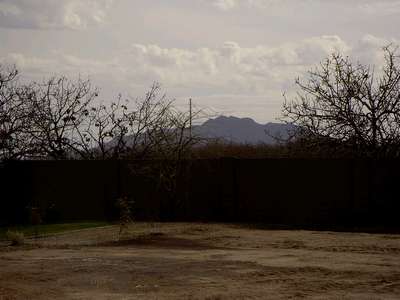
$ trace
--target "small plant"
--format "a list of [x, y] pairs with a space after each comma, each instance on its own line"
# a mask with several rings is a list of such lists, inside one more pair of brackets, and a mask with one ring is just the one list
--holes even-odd
[[9, 241], [11, 241], [11, 245], [14, 246], [18, 246], [23, 245], [25, 241], [25, 237], [23, 233], [18, 231], [13, 231], [9, 230], [6, 232], [6, 236]]
[[42, 222], [42, 219], [41, 214], [39, 208], [35, 207], [30, 207], [30, 221], [31, 223], [34, 227], [34, 234], [35, 238], [38, 238], [39, 236], [39, 226]]
[[119, 199], [118, 199], [116, 204], [119, 210], [119, 240], [120, 240], [124, 230], [129, 226], [129, 224], [133, 223], [132, 211], [132, 207], [135, 201], [129, 200], [129, 198], [125, 196]]

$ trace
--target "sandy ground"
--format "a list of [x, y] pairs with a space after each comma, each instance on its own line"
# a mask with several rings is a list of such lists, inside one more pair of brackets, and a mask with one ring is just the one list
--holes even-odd
[[400, 299], [400, 235], [321, 232], [307, 231], [262, 230], [234, 225], [192, 224], [174, 224], [136, 223], [129, 228], [118, 242], [118, 227], [108, 227], [78, 231], [30, 241], [23, 247], [9, 247], [3, 242], [0, 246], [0, 300], [11, 299], [211, 299], [375, 299]]

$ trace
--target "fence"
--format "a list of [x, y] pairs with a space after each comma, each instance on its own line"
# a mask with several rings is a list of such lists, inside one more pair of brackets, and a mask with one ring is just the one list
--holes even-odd
[[185, 173], [178, 174], [174, 198], [168, 195], [155, 177], [147, 177], [137, 170], [152, 162], [112, 161], [15, 161], [4, 164], [0, 167], [1, 196], [0, 205], [0, 224], [21, 223], [28, 221], [29, 206], [39, 207], [46, 221], [95, 220], [114, 220], [118, 213], [115, 206], [115, 201], [118, 197], [127, 196], [135, 201], [134, 210], [137, 219], [150, 220], [226, 221], [261, 222], [275, 224], [329, 226], [400, 226], [398, 215], [400, 204], [398, 188], [400, 160], [379, 161], [365, 160], [268, 159], [218, 159], [185, 161]]

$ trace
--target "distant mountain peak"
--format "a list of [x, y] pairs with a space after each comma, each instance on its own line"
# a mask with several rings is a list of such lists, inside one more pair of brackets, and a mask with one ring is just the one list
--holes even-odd
[[202, 124], [193, 128], [194, 132], [200, 136], [213, 139], [221, 139], [230, 142], [236, 143], [259, 144], [259, 143], [272, 144], [276, 143], [275, 137], [284, 138], [288, 137], [290, 131], [293, 130], [293, 126], [281, 123], [275, 123], [271, 122], [266, 124], [260, 124], [248, 117], [242, 118], [234, 116], [221, 116], [208, 120]]

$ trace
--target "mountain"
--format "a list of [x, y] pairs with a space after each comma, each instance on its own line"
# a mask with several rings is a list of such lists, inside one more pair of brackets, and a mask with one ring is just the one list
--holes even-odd
[[[274, 144], [277, 142], [276, 138], [284, 140], [288, 137], [291, 132], [297, 128], [293, 125], [278, 123], [259, 124], [250, 118], [240, 118], [232, 116], [221, 116], [206, 121], [202, 124], [193, 126], [192, 131], [193, 135], [210, 140], [217, 140], [230, 143], [247, 144]], [[133, 136], [125, 136], [125, 141], [129, 147], [133, 145]], [[114, 147], [117, 141], [114, 139], [107, 144], [107, 147]], [[146, 133], [144, 133], [137, 137], [139, 141], [144, 141], [146, 137]], [[189, 128], [183, 132], [185, 136], [189, 136]]]
[[284, 139], [288, 137], [289, 133], [295, 129], [295, 126], [281, 123], [274, 123], [260, 124], [249, 118], [240, 118], [232, 116], [227, 117], [225, 116], [220, 116], [216, 118], [208, 120], [201, 125], [195, 126], [193, 128], [193, 133], [202, 137], [206, 138], [223, 140], [228, 142], [239, 143], [257, 144], [259, 143], [272, 144], [276, 143], [275, 137]]

